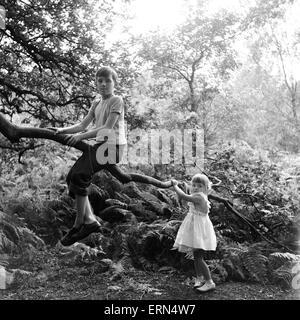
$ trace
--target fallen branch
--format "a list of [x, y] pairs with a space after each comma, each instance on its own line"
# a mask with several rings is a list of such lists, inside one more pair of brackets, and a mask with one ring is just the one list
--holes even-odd
[[249, 220], [236, 210], [233, 208], [233, 204], [226, 199], [213, 195], [209, 194], [211, 195], [208, 195], [208, 199], [216, 200], [217, 201], [223, 203], [228, 210], [233, 213], [241, 220], [245, 223], [255, 232], [263, 239], [268, 242], [272, 244], [274, 244], [275, 243], [289, 252], [293, 252], [292, 250], [280, 243], [275, 239], [273, 237], [269, 237], [273, 239], [271, 240], [269, 239], [265, 236], [259, 231], [259, 227], [254, 226]]

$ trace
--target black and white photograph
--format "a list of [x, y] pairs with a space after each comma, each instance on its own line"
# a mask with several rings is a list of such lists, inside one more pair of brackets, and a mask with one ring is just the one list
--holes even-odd
[[98, 316], [128, 317], [199, 316], [204, 305], [211, 305], [209, 301], [300, 300], [300, 0], [4, 0], [0, 0], [0, 304], [12, 300], [67, 300], [98, 301]]

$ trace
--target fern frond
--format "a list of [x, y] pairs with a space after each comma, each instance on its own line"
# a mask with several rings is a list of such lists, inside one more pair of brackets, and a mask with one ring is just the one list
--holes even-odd
[[128, 270], [132, 268], [133, 267], [132, 264], [132, 260], [130, 256], [123, 256], [119, 261], [123, 267], [124, 270]]
[[148, 271], [154, 271], [157, 266], [153, 263], [152, 263], [142, 256], [140, 258], [139, 256], [139, 261], [143, 270]]
[[293, 262], [289, 262], [291, 261], [287, 262], [272, 273], [274, 283], [278, 283], [286, 287], [290, 288], [291, 286], [294, 275], [292, 272], [292, 268]]
[[9, 256], [6, 254], [1, 254], [0, 257], [0, 266], [7, 267], [8, 267], [9, 263]]
[[294, 262], [300, 261], [300, 255], [296, 255], [291, 253], [285, 252], [287, 253], [276, 252], [269, 255], [269, 268], [271, 271], [277, 269], [283, 265], [287, 262]]
[[242, 254], [242, 259], [243, 265], [248, 272], [249, 272], [250, 278], [255, 280], [258, 282], [267, 282], [268, 268], [267, 269], [268, 258], [257, 251], [252, 251], [252, 250]]

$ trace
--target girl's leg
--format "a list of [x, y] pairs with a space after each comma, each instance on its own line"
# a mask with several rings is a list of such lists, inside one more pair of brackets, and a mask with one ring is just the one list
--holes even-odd
[[[205, 280], [207, 281], [211, 281], [211, 275], [208, 267], [206, 263], [203, 258], [203, 251], [201, 250], [195, 250], [194, 253], [195, 264], [196, 274], [198, 271], [200, 275], [203, 275]], [[196, 266], [197, 264], [197, 268], [196, 270]]]
[[215, 289], [216, 286], [211, 277], [211, 275], [208, 267], [206, 263], [203, 258], [203, 250], [197, 250], [196, 256], [197, 258], [198, 263], [197, 265], [199, 269], [199, 271], [203, 274], [205, 281], [205, 283], [201, 286], [195, 289], [198, 290], [200, 292], [206, 292]]
[[199, 255], [198, 251], [200, 250], [196, 250], [193, 252], [194, 260], [194, 266], [197, 279], [198, 278], [199, 278], [204, 275], [202, 273], [201, 271], [201, 268], [199, 264]]

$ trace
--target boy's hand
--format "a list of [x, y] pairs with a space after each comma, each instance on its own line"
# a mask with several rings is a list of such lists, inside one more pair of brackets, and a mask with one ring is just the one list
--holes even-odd
[[79, 135], [74, 135], [68, 134], [70, 135], [67, 135], [65, 140], [67, 145], [71, 146], [72, 147], [78, 142], [82, 140], [81, 136]]
[[65, 129], [63, 128], [47, 127], [49, 128], [46, 128], [55, 132], [55, 134], [61, 134], [65, 132]]

